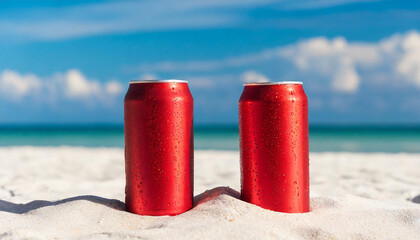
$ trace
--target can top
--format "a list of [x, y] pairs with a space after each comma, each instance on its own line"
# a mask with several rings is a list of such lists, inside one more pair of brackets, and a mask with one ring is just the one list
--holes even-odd
[[300, 81], [282, 81], [280, 82], [258, 82], [244, 83], [244, 86], [257, 85], [276, 85], [291, 84], [295, 84], [302, 85], [304, 84]]
[[188, 83], [188, 81], [184, 80], [170, 79], [166, 79], [168, 80], [135, 80], [129, 81], [129, 84], [147, 83], [165, 83], [169, 82], [182, 83]]

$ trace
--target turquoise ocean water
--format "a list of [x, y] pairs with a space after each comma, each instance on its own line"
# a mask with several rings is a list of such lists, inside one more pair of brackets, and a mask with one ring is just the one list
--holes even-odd
[[[315, 152], [336, 151], [361, 152], [420, 152], [420, 126], [415, 127], [411, 126], [339, 126], [332, 127], [321, 126], [310, 126], [310, 151]], [[63, 145], [72, 146], [99, 147], [123, 147], [124, 143], [123, 126], [119, 125], [81, 126], [12, 126], [0, 126], [0, 146], [23, 146], [27, 145], [38, 146], [59, 146]], [[238, 150], [239, 143], [238, 130], [237, 126], [225, 125], [227, 126], [195, 126], [195, 149]]]

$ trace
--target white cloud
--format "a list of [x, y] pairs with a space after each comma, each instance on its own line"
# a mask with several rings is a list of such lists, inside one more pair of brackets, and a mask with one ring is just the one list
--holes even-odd
[[268, 82], [270, 81], [267, 77], [262, 74], [259, 73], [255, 71], [247, 71], [242, 74], [242, 78], [243, 82], [247, 83], [256, 82]]
[[[319, 80], [329, 89], [342, 93], [355, 94], [362, 84], [368, 82], [377, 84], [404, 85], [409, 85], [420, 87], [420, 32], [414, 31], [404, 34], [396, 34], [376, 42], [349, 42], [343, 37], [328, 39], [324, 37], [317, 37], [304, 40], [285, 46], [264, 50], [260, 52], [247, 54], [223, 59], [207, 61], [167, 62], [143, 64], [133, 68], [142, 71], [167, 72], [194, 72], [217, 71], [235, 68], [249, 68], [258, 64], [273, 61], [282, 61], [275, 64], [284, 64], [284, 61], [292, 63], [293, 67], [282, 73], [288, 77], [312, 81]], [[250, 74], [250, 78], [254, 75]]]
[[25, 74], [23, 75], [17, 72], [10, 70], [4, 70], [0, 75], [0, 91], [1, 95], [6, 96], [14, 100], [19, 100], [24, 97], [31, 94], [37, 93], [42, 87], [42, 83], [40, 79], [36, 76], [32, 74]]
[[74, 69], [69, 70], [63, 75], [66, 93], [67, 97], [72, 98], [88, 98], [94, 96], [99, 96], [101, 93], [101, 86], [97, 81], [89, 80], [78, 70]]
[[332, 86], [332, 88], [338, 91], [349, 93], [353, 93], [358, 90], [358, 89], [360, 82], [360, 78], [355, 69], [350, 67], [342, 67], [336, 71], [333, 77]]
[[112, 81], [110, 81], [105, 84], [105, 92], [109, 94], [110, 95], [118, 95], [122, 93], [123, 93], [124, 89], [123, 85], [119, 82], [114, 80]]
[[330, 79], [332, 88], [341, 92], [353, 93], [357, 91], [361, 83], [364, 81], [368, 82], [380, 79], [382, 84], [389, 84], [412, 85], [420, 88], [420, 34], [415, 31], [404, 34], [396, 34], [390, 37], [375, 43], [349, 43], [343, 38], [335, 38], [331, 40], [324, 38], [316, 38], [310, 39], [285, 47], [280, 50], [281, 55], [292, 61], [299, 71], [305, 71], [309, 73], [323, 76]]
[[416, 32], [412, 32], [408, 34], [403, 38], [400, 44], [403, 50], [402, 56], [398, 63], [396, 67], [397, 72], [406, 77], [410, 81], [414, 84], [420, 87], [420, 34]]
[[57, 100], [57, 98], [66, 98], [72, 100], [76, 100], [83, 101], [96, 99], [101, 100], [108, 100], [111, 98], [122, 94], [124, 90], [123, 86], [119, 81], [114, 80], [103, 83], [95, 80], [89, 79], [77, 69], [72, 69], [62, 73], [57, 73], [50, 77], [42, 78], [32, 74], [23, 75], [17, 72], [9, 70], [4, 70], [0, 75], [0, 97], [16, 101], [22, 100], [23, 97], [31, 98], [40, 101], [50, 101]]
[[340, 37], [331, 40], [321, 37], [307, 40], [283, 48], [279, 50], [279, 55], [284, 57], [292, 61], [299, 71], [315, 74], [330, 79], [330, 84], [331, 88], [337, 91], [347, 93], [353, 93], [357, 91], [360, 83], [360, 77], [356, 69], [359, 64], [374, 65], [379, 61], [379, 56], [374, 46], [368, 46], [361, 44], [348, 44], [346, 40]]

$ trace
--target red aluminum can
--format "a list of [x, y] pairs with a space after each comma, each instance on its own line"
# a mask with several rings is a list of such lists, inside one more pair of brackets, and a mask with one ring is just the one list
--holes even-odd
[[240, 153], [241, 159], [241, 198], [245, 201], [273, 211], [292, 213], [309, 212], [309, 151], [308, 128], [308, 102], [301, 82], [269, 82], [267, 83], [256, 83], [244, 84], [244, 89], [239, 102]]
[[184, 212], [192, 208], [193, 200], [193, 99], [189, 89], [187, 81], [177, 80], [161, 80], [157, 81], [131, 81], [124, 102], [125, 161], [126, 181], [126, 209], [130, 212], [142, 215], [176, 215]]

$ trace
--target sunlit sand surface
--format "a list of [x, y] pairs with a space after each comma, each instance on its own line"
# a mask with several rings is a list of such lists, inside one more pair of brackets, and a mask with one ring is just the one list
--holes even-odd
[[287, 214], [268, 211], [239, 200], [239, 154], [233, 151], [195, 151], [195, 205], [192, 210], [174, 217], [152, 217], [135, 215], [124, 211], [124, 163], [123, 148], [41, 147], [0, 148], [0, 239], [69, 239], [220, 239], [420, 239], [420, 154], [313, 153], [310, 157], [311, 175], [311, 212], [303, 214]]

